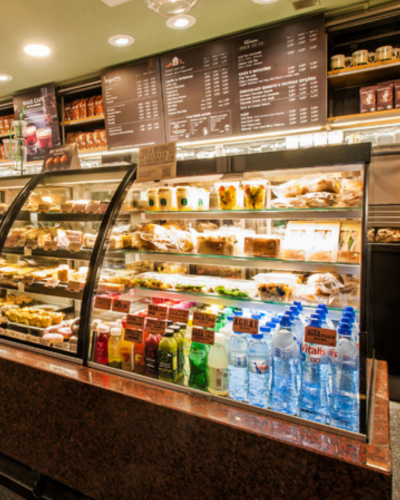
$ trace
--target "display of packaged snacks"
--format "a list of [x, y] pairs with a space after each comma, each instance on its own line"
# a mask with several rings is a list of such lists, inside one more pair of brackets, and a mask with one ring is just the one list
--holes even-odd
[[313, 225], [312, 223], [302, 222], [289, 222], [281, 249], [281, 259], [285, 260], [306, 261], [307, 249], [311, 240], [312, 242]]
[[300, 196], [308, 193], [308, 190], [304, 183], [302, 179], [297, 180], [291, 180], [285, 183], [281, 184], [277, 186], [273, 186], [273, 191], [274, 195], [278, 198], [290, 198]]
[[339, 244], [338, 251], [337, 262], [359, 264], [361, 259], [361, 224], [354, 222], [342, 222], [340, 229]]
[[87, 102], [87, 113], [88, 117], [92, 117], [96, 116], [95, 109], [95, 104], [96, 96], [93, 96], [89, 98]]
[[379, 228], [376, 232], [375, 238], [375, 242], [380, 243], [395, 243], [400, 242], [400, 229], [386, 228]]
[[280, 302], [286, 302], [290, 301], [292, 292], [298, 284], [299, 276], [292, 273], [260, 273], [253, 277], [253, 278], [257, 285], [258, 294], [261, 300], [265, 301]]
[[164, 290], [172, 289], [172, 285], [167, 281], [166, 275], [162, 275], [162, 277], [156, 273], [145, 273], [135, 279], [135, 286], [145, 288]]
[[94, 103], [95, 111], [95, 116], [100, 116], [104, 115], [103, 102], [103, 97], [101, 96], [97, 96], [95, 100], [95, 105]]
[[321, 222], [317, 223], [314, 223], [312, 238], [308, 246], [308, 253], [305, 260], [316, 262], [330, 262], [332, 263], [337, 262], [338, 242], [339, 238], [340, 224], [339, 222]]
[[337, 195], [327, 192], [316, 192], [314, 193], [309, 193], [303, 196], [303, 198], [308, 208], [317, 208], [330, 207], [334, 206], [337, 202]]
[[375, 240], [375, 235], [376, 231], [375, 228], [371, 228], [369, 229], [368, 230], [367, 239], [369, 243], [373, 243]]
[[302, 181], [305, 183], [305, 184], [309, 193], [318, 193], [325, 192], [337, 194], [340, 193], [341, 186], [335, 179], [331, 179], [324, 176], [314, 176]]
[[310, 276], [307, 281], [307, 285], [315, 287], [316, 292], [321, 294], [330, 295], [338, 293], [344, 288], [344, 280], [338, 275], [333, 274], [329, 273], [317, 273]]
[[81, 99], [79, 103], [79, 117], [80, 119], [85, 118], [87, 118], [87, 103], [88, 99], [86, 97], [85, 99]]
[[265, 204], [266, 196], [265, 197], [266, 189], [266, 183], [249, 182], [244, 184], [244, 192], [245, 208], [252, 210], [255, 209], [259, 210], [264, 208]]
[[346, 206], [357, 206], [361, 207], [363, 199], [363, 184], [360, 180], [356, 179], [350, 179], [344, 178], [341, 183], [342, 187], [340, 196], [339, 197], [340, 201]]
[[373, 86], [369, 86], [360, 88], [360, 113], [365, 113], [372, 112], [376, 111], [377, 107], [376, 100], [376, 91], [377, 89], [375, 85]]
[[206, 235], [199, 235], [197, 238], [197, 254], [214, 255], [223, 255], [230, 256], [234, 255], [236, 238], [232, 235], [226, 234], [222, 234], [216, 231], [210, 233]]
[[376, 91], [377, 111], [381, 111], [391, 109], [393, 109], [394, 103], [394, 87], [393, 82], [386, 82], [377, 84]]
[[175, 229], [169, 229], [163, 226], [155, 224], [147, 224], [139, 230], [135, 232], [135, 241], [139, 249], [143, 251], [176, 252], [188, 253], [193, 251], [195, 243], [195, 235], [188, 232]]
[[229, 183], [216, 183], [215, 186], [218, 196], [218, 205], [220, 210], [233, 210], [243, 208], [243, 192], [240, 187], [240, 182], [233, 182]]
[[250, 299], [255, 297], [256, 293], [256, 285], [250, 281], [240, 280], [227, 280], [222, 282], [215, 287], [215, 292], [219, 295], [224, 297], [228, 297], [236, 299]]
[[254, 236], [249, 236], [244, 238], [244, 254], [250, 256], [258, 257], [279, 258], [280, 252], [280, 238], [264, 235], [258, 235]]
[[198, 188], [197, 191], [197, 209], [200, 211], [204, 211], [209, 210], [210, 206], [210, 193], [208, 189], [202, 188]]

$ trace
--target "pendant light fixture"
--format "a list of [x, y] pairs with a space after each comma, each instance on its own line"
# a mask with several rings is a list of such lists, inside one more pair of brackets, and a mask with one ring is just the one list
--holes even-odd
[[196, 4], [199, 0], [144, 0], [150, 9], [162, 16], [167, 17], [177, 16], [187, 14]]

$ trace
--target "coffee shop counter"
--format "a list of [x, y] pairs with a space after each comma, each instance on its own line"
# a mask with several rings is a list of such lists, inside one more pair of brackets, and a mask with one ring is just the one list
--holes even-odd
[[391, 456], [389, 444], [389, 418], [386, 362], [377, 362], [372, 406], [373, 422], [368, 444], [219, 403], [201, 397], [178, 392], [10, 347], [0, 345], [0, 452], [95, 499], [161, 498], [199, 499], [288, 498], [391, 498]]

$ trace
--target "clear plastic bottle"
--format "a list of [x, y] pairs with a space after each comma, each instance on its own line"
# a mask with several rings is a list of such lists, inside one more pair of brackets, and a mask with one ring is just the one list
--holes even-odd
[[247, 353], [248, 343], [245, 334], [241, 332], [233, 332], [229, 346], [229, 394], [230, 398], [240, 401], [248, 401], [248, 381], [247, 358]]
[[228, 396], [229, 392], [229, 376], [228, 369], [229, 363], [228, 354], [224, 344], [225, 338], [222, 333], [217, 333], [215, 336], [215, 342], [213, 346], [211, 346], [208, 356], [208, 391], [213, 394], [223, 396]]
[[[302, 341], [301, 386], [299, 401], [299, 416], [316, 422], [327, 423], [328, 411], [327, 383], [329, 355], [328, 355], [328, 347]], [[313, 318], [308, 326], [320, 328], [321, 324], [317, 318]]]
[[325, 322], [327, 326], [326, 327], [330, 329], [335, 329], [335, 327], [333, 321], [330, 319], [328, 310], [326, 305], [324, 304], [319, 304], [317, 307], [317, 312], [319, 311], [323, 311], [325, 314], [325, 319], [324, 324]]
[[227, 352], [229, 352], [229, 344], [231, 336], [233, 332], [233, 315], [229, 315], [228, 314], [227, 319], [225, 326], [220, 329], [219, 332], [223, 334], [225, 339], [224, 342]]
[[207, 390], [208, 385], [207, 380], [207, 369], [208, 347], [207, 345], [199, 342], [192, 342], [191, 346], [189, 359], [190, 363], [190, 370], [189, 387], [196, 389], [203, 390]]
[[183, 371], [183, 382], [185, 386], [189, 386], [190, 372], [190, 361], [189, 359], [190, 355], [190, 351], [192, 343], [191, 337], [192, 331], [192, 320], [190, 319], [186, 328], [183, 340], [183, 354], [184, 358]]
[[336, 348], [331, 348], [329, 352], [329, 367], [331, 374], [331, 392], [329, 402], [329, 410], [330, 424], [334, 426], [356, 432], [359, 430], [359, 395], [358, 391], [359, 367], [359, 355], [357, 346], [351, 336], [351, 330], [343, 327], [338, 327], [338, 339]]
[[249, 404], [267, 409], [269, 403], [270, 355], [270, 351], [266, 340], [263, 334], [252, 335], [248, 348], [248, 370], [249, 382], [248, 400]]
[[95, 351], [95, 362], [106, 365], [108, 364], [108, 343], [110, 336], [110, 327], [102, 323], [99, 327], [96, 338]]
[[298, 376], [299, 350], [297, 342], [294, 339], [289, 316], [284, 315], [281, 320], [280, 327], [277, 334], [272, 341], [272, 355], [273, 365], [271, 386], [270, 399], [270, 405], [273, 410], [292, 415], [297, 415], [298, 397], [298, 387], [297, 380]]
[[121, 364], [122, 360], [121, 355], [121, 341], [122, 329], [118, 327], [112, 327], [110, 333], [108, 344], [108, 366], [121, 369]]

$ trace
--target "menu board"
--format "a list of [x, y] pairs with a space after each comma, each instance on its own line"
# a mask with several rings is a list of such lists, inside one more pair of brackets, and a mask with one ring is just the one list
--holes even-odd
[[325, 124], [327, 112], [325, 25], [323, 14], [312, 17], [298, 20], [238, 37], [233, 38], [235, 60], [236, 90], [236, 108], [239, 114], [235, 134], [258, 133], [321, 126]]
[[32, 161], [44, 158], [49, 148], [60, 144], [60, 135], [56, 101], [55, 89], [54, 85], [49, 85], [30, 90], [30, 91], [13, 97], [15, 120], [19, 119], [23, 108], [24, 110], [23, 119], [27, 122], [26, 133], [27, 161]]
[[226, 40], [183, 51], [179, 51], [161, 58], [161, 64], [163, 80], [164, 110], [167, 141], [179, 141], [197, 138], [228, 136], [232, 135], [234, 119], [233, 114], [234, 102], [232, 40]]
[[161, 85], [161, 79], [158, 59], [152, 59], [145, 62], [112, 70], [102, 75], [102, 87], [107, 138], [109, 151], [156, 144], [165, 143], [163, 120]]

